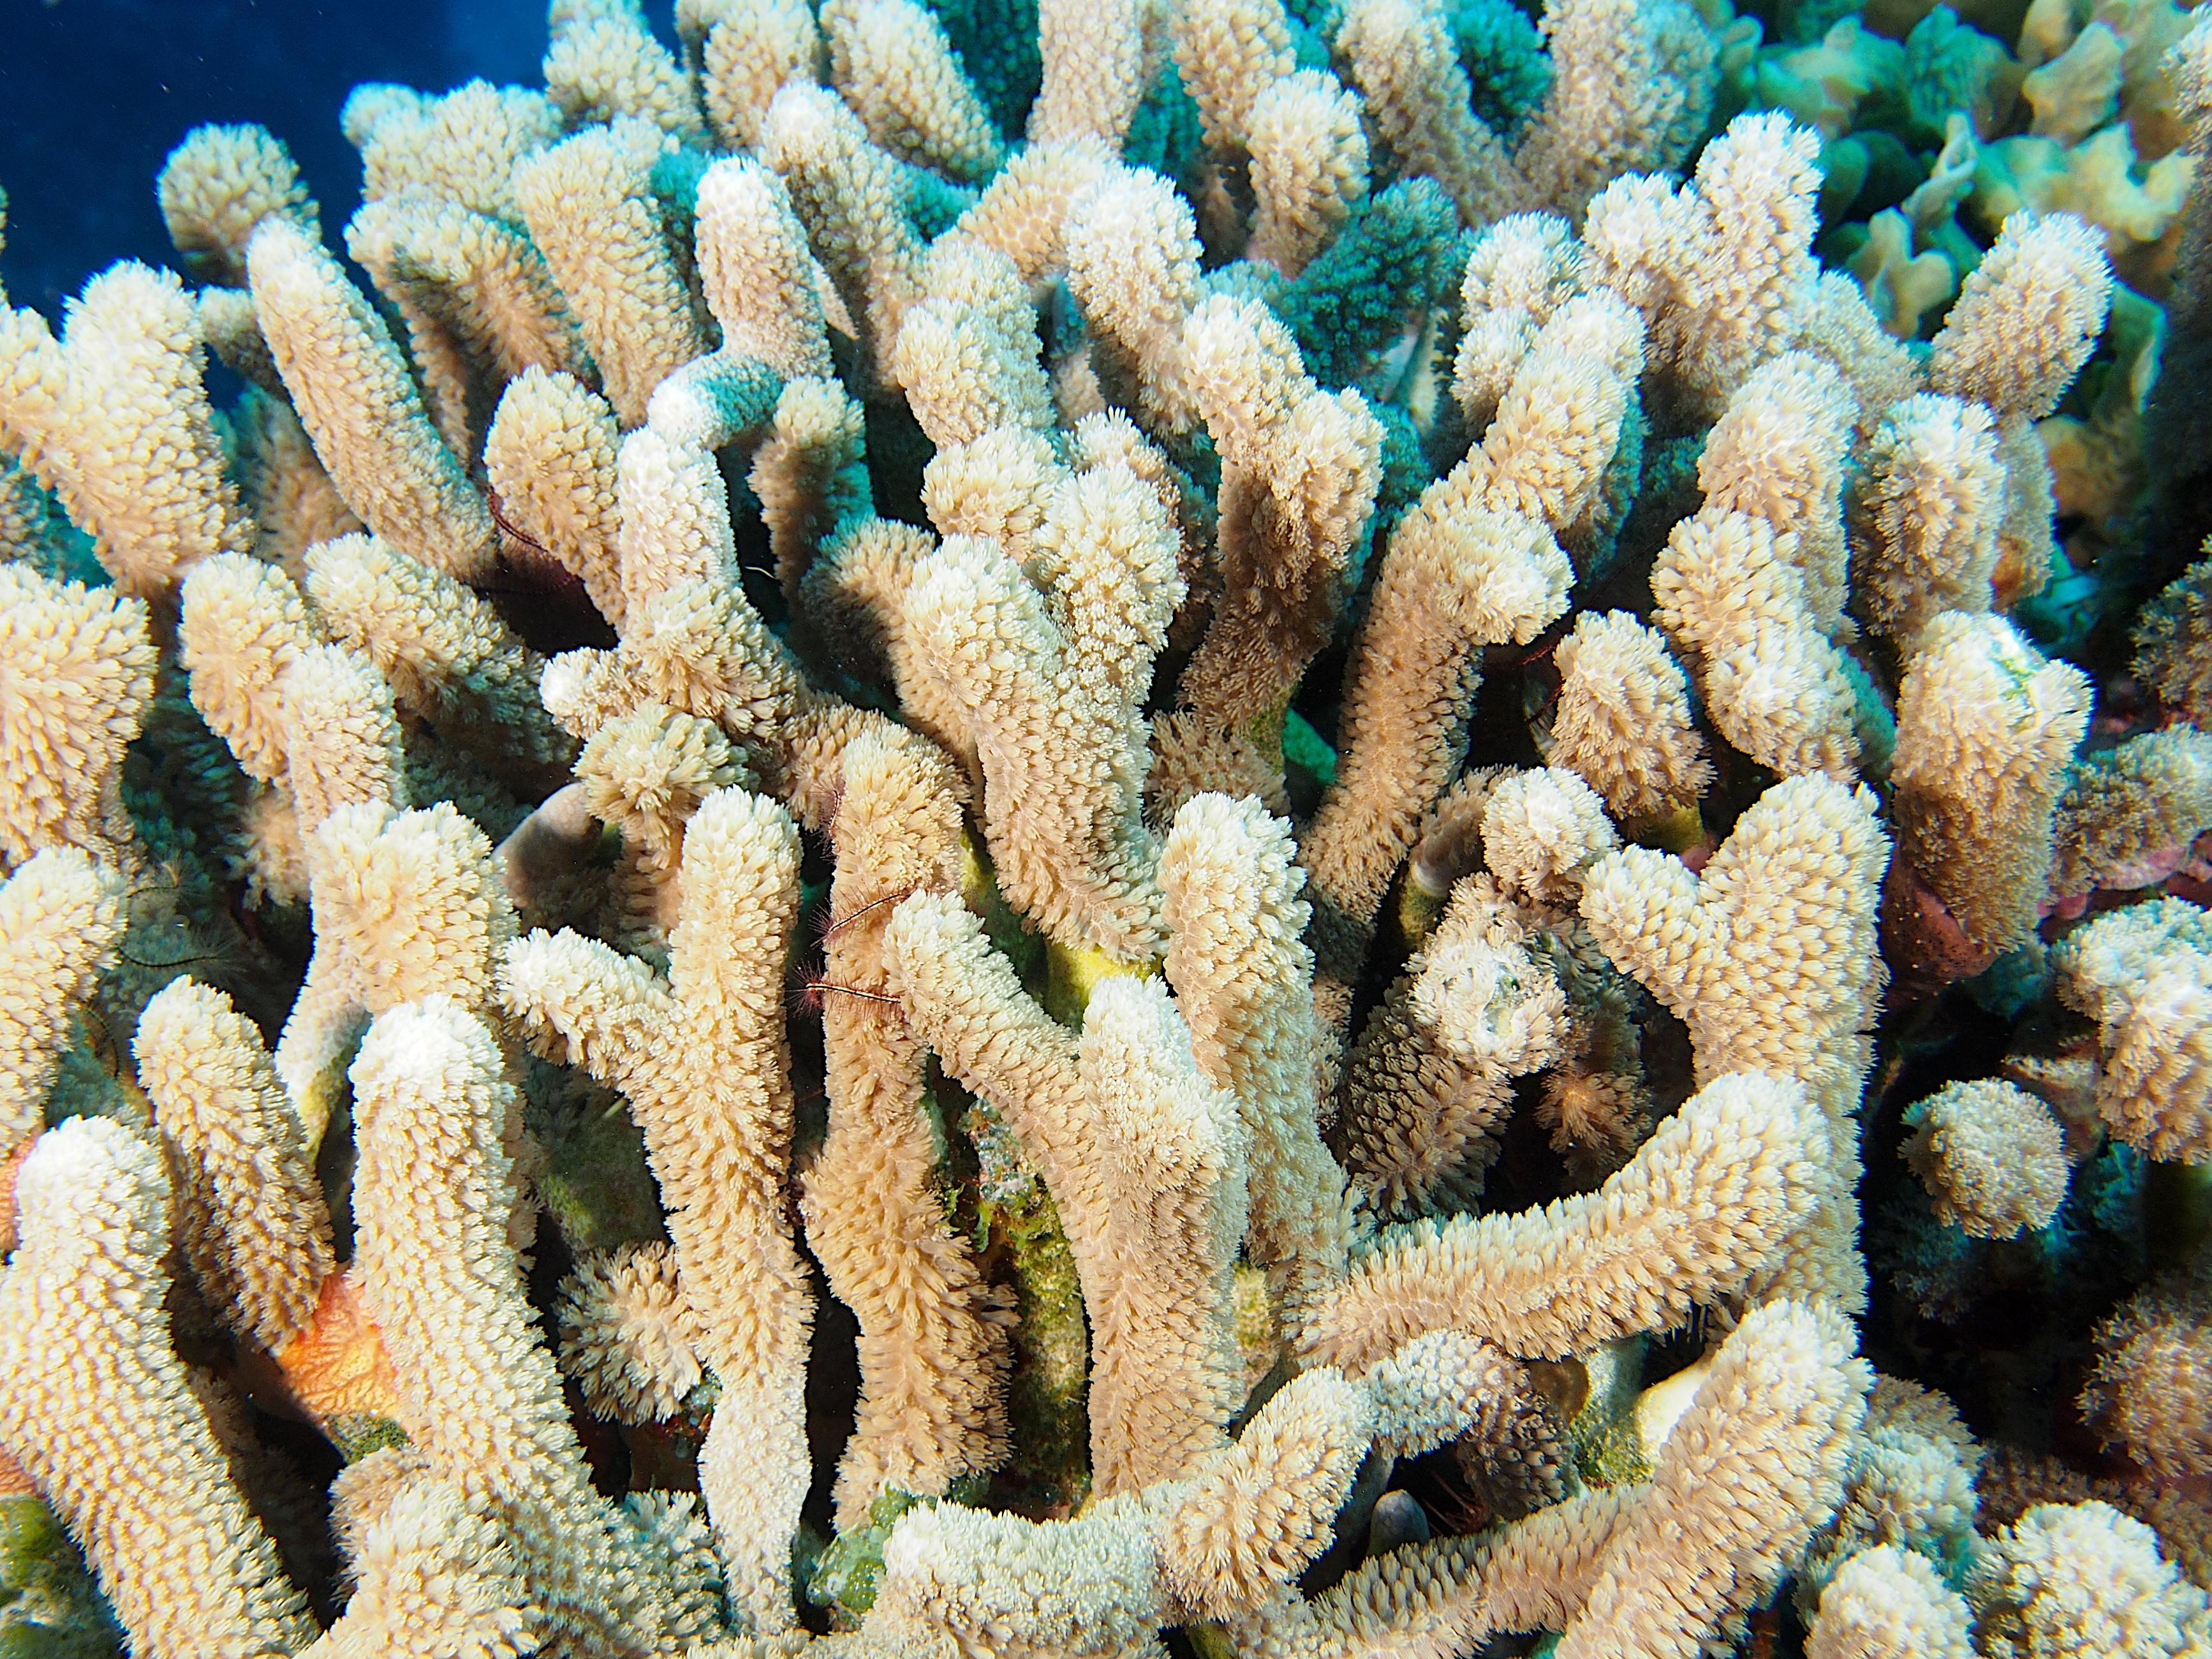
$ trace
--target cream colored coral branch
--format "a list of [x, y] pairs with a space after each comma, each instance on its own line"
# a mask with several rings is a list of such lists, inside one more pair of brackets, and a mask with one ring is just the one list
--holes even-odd
[[866, 736], [848, 747], [836, 828], [837, 865], [824, 973], [830, 984], [823, 1014], [830, 1115], [827, 1136], [805, 1176], [802, 1208], [810, 1246], [859, 1322], [862, 1393], [837, 1482], [840, 1528], [865, 1524], [869, 1504], [885, 1489], [940, 1496], [956, 1479], [988, 1471], [1004, 1455], [1010, 1437], [1001, 1399], [1009, 1358], [1004, 1310], [965, 1241], [947, 1224], [935, 1184], [939, 1155], [923, 1101], [927, 1053], [896, 1009], [876, 1000], [890, 994], [884, 940], [894, 904], [908, 891], [954, 891], [960, 879], [960, 805], [955, 775], [942, 757], [912, 736]]
[[15, 1193], [22, 1242], [0, 1283], [0, 1446], [27, 1472], [79, 1540], [135, 1652], [154, 1659], [183, 1659], [216, 1650], [280, 1656], [305, 1648], [314, 1632], [301, 1597], [283, 1579], [275, 1547], [230, 1480], [222, 1453], [171, 1342], [164, 1258], [169, 1245], [169, 1190], [158, 1152], [112, 1120], [80, 1118], [46, 1135], [15, 1176]]
[[264, 127], [250, 125], [195, 126], [166, 159], [155, 185], [169, 240], [197, 276], [235, 289], [246, 282], [245, 250], [251, 232], [272, 213], [291, 219], [311, 236], [319, 234], [317, 208], [286, 146]]
[[[663, 982], [641, 963], [570, 933], [531, 935], [507, 954], [502, 998], [542, 1048], [577, 1062], [628, 1096], [641, 1125], [669, 1218], [687, 1297], [697, 1323], [696, 1347], [722, 1387], [701, 1459], [701, 1484], [735, 1600], [757, 1630], [770, 1633], [792, 1626], [789, 1550], [809, 1480], [804, 1388], [811, 1296], [786, 1220], [784, 1193], [793, 1108], [781, 1023], [783, 963], [797, 913], [799, 850], [796, 827], [774, 802], [731, 788], [713, 794], [692, 817], [684, 837], [683, 915], [670, 938], [671, 977]], [[670, 1055], [657, 1052], [656, 1032], [678, 1032]]]
[[748, 155], [720, 160], [702, 175], [698, 187], [696, 244], [701, 280], [709, 307], [723, 331], [723, 349], [754, 356], [786, 378], [827, 375], [834, 371], [817, 283], [821, 277], [783, 183], [772, 170]]
[[1675, 526], [1651, 576], [1656, 619], [1692, 665], [1715, 725], [1732, 745], [1766, 767], [1789, 776], [1821, 772], [1846, 779], [1861, 759], [1853, 691], [1841, 651], [1819, 628], [1792, 538], [1784, 537], [1765, 517], [1711, 505]]
[[1156, 983], [1115, 977], [1094, 990], [1079, 1043], [1021, 990], [1008, 963], [986, 945], [979, 922], [951, 897], [919, 893], [900, 905], [887, 938], [893, 980], [916, 1030], [950, 1071], [999, 1109], [1045, 1177], [1070, 1242], [1092, 1331], [1091, 1409], [1093, 1484], [1103, 1493], [1129, 1492], [1152, 1480], [1177, 1477], [1220, 1442], [1238, 1391], [1230, 1278], [1243, 1226], [1246, 1144], [1234, 1100], [1205, 1080], [1192, 1055], [1188, 1031]]
[[21, 563], [0, 569], [0, 859], [17, 866], [42, 848], [69, 845], [116, 856], [118, 838], [131, 839], [118, 793], [121, 763], [153, 697], [155, 657], [143, 601], [46, 578]]
[[425, 96], [405, 88], [371, 83], [356, 88], [341, 113], [341, 125], [363, 157], [363, 198], [371, 201], [414, 192], [450, 202], [495, 219], [519, 220], [514, 175], [521, 162], [561, 137], [562, 113], [544, 93], [519, 87], [497, 87], [476, 80], [442, 97]]
[[574, 313], [610, 400], [626, 427], [641, 423], [653, 390], [668, 373], [705, 350], [706, 340], [685, 275], [663, 232], [649, 178], [656, 161], [674, 144], [654, 125], [626, 116], [605, 127], [590, 127], [525, 163], [514, 173], [514, 189], [532, 234]]
[[[56, 848], [32, 857], [0, 886], [0, 1169], [14, 1159], [43, 1127], [46, 1098], [62, 1057], [76, 1042], [74, 1011], [87, 998], [124, 936], [127, 921], [124, 878], [74, 848]], [[0, 1206], [0, 1248], [13, 1239], [15, 1231], [4, 1208]]]
[[347, 225], [347, 249], [398, 311], [407, 325], [413, 361], [440, 432], [457, 457], [473, 464], [502, 384], [529, 368], [589, 372], [592, 362], [545, 258], [522, 228], [446, 201], [404, 196], [366, 204]]
[[438, 1651], [470, 1656], [470, 1659], [505, 1659], [531, 1650], [543, 1637], [540, 1613], [534, 1607], [514, 1549], [491, 1519], [471, 1511], [455, 1486], [424, 1475], [404, 1484], [373, 1516], [363, 1516], [348, 1563], [356, 1584], [343, 1616], [302, 1655], [302, 1659], [376, 1659], [392, 1652]]
[[1152, 838], [1140, 820], [1146, 729], [1141, 713], [1155, 654], [1183, 590], [1176, 568], [1177, 543], [1155, 493], [1127, 469], [1115, 465], [1065, 481], [1053, 489], [1031, 554], [1051, 587], [1042, 594], [1017, 564], [985, 543], [952, 537], [918, 568], [904, 603], [908, 645], [953, 705], [967, 710], [986, 779], [983, 818], [1000, 884], [1013, 902], [1063, 945], [1095, 947], [1124, 961], [1144, 961], [1161, 943]]
[[138, 1073], [169, 1156], [179, 1244], [211, 1305], [231, 1328], [273, 1354], [308, 1323], [333, 1262], [329, 1217], [306, 1138], [258, 1032], [222, 993], [181, 976], [153, 997], [141, 1016], [133, 1046]]
[[1460, 1330], [1520, 1355], [1565, 1354], [1634, 1331], [1663, 1328], [1680, 1322], [1694, 1305], [1730, 1294], [1777, 1260], [1817, 1200], [1818, 1119], [1796, 1083], [1744, 1072], [1711, 1081], [1595, 1194], [1559, 1200], [1544, 1210], [1400, 1229], [1363, 1263], [1311, 1326], [1306, 1348], [1315, 1360], [1364, 1371], [1403, 1341], [1436, 1330]]
[[384, 323], [325, 250], [285, 219], [265, 220], [248, 244], [247, 265], [257, 316], [280, 374], [320, 459], [349, 507], [399, 550], [464, 581], [489, 575], [497, 557], [494, 526], [482, 499], [428, 417], [403, 357]]
[[1583, 234], [1589, 261], [1584, 280], [1610, 287], [1644, 312], [1652, 326], [1651, 358], [1688, 414], [1716, 414], [1757, 366], [1793, 345], [1814, 313], [1817, 271], [1810, 245], [1819, 222], [1815, 210], [1817, 135], [1771, 112], [1740, 116], [1700, 154], [1693, 183], [1672, 191], [1662, 179], [1633, 174], [1614, 179], [1590, 204]]
[[1653, 818], [1695, 803], [1714, 775], [1692, 717], [1686, 678], [1656, 631], [1643, 626], [1629, 611], [1583, 612], [1553, 653], [1562, 683], [1553, 715], [1549, 763], [1577, 772], [1602, 797], [1609, 811], [1624, 821]]
[[2064, 1002], [2098, 1022], [2100, 1054], [2094, 1097], [2100, 1115], [2116, 1134], [2154, 1157], [2198, 1164], [2212, 1162], [2212, 933], [2202, 923], [2203, 912], [2182, 900], [2169, 898], [2106, 914], [2066, 938], [2053, 953], [2057, 989]]
[[625, 117], [647, 121], [678, 139], [696, 144], [706, 139], [705, 128], [690, 78], [672, 53], [655, 39], [635, 11], [616, 11], [610, 15], [581, 18], [556, 30], [543, 64], [548, 94], [573, 123], [611, 122]]
[[1360, 1206], [1376, 1216], [1399, 1219], [1472, 1207], [1498, 1149], [1497, 1138], [1513, 1102], [1512, 1080], [1549, 1066], [1564, 1054], [1569, 1032], [1566, 1003], [1556, 977], [1530, 956], [1524, 924], [1490, 882], [1462, 880], [1442, 921], [1388, 992], [1351, 1050], [1345, 1080], [1344, 1152]]
[[618, 626], [623, 618], [618, 557], [616, 468], [619, 434], [611, 404], [574, 378], [532, 368], [507, 385], [485, 440], [483, 460], [507, 520], [581, 582], [590, 600], [609, 623]]
[[759, 146], [760, 158], [781, 176], [797, 214], [860, 336], [866, 381], [882, 377], [907, 307], [919, 295], [923, 248], [903, 210], [896, 162], [870, 141], [860, 120], [835, 94], [817, 87], [791, 84], [777, 94], [763, 123]]
[[1582, 1613], [1568, 1625], [1559, 1651], [1571, 1659], [1632, 1654], [1658, 1659], [1691, 1659], [1776, 1588], [1841, 1495], [1845, 1460], [1863, 1411], [1871, 1373], [1854, 1355], [1855, 1331], [1838, 1313], [1784, 1302], [1756, 1310], [1721, 1345], [1688, 1409], [1668, 1433], [1649, 1487], [1609, 1544]]
[[1146, 37], [1148, 8], [1140, 0], [1040, 0], [1037, 33], [1042, 67], [1042, 86], [1029, 117], [1028, 137], [1034, 146], [1079, 138], [1093, 140], [1118, 153], [1144, 93], [1152, 56]]
[[1317, 1033], [1311, 1000], [1312, 957], [1302, 938], [1309, 914], [1289, 826], [1254, 803], [1209, 793], [1184, 805], [1162, 848], [1161, 875], [1168, 939], [1165, 965], [1200, 1066], [1214, 1084], [1235, 1095], [1251, 1143], [1247, 1247], [1253, 1260], [1269, 1271], [1271, 1303], [1281, 1336], [1292, 1340], [1311, 1308], [1346, 1273], [1348, 1231], [1344, 1208], [1345, 1175], [1320, 1138], [1316, 1109]]
[[125, 261], [94, 277], [70, 308], [64, 337], [57, 343], [37, 313], [0, 307], [0, 438], [60, 497], [74, 521], [94, 536], [100, 560], [125, 593], [149, 598], [165, 595], [191, 566], [216, 552], [250, 548], [254, 529], [240, 508], [201, 380], [204, 349], [196, 307], [176, 276]]
[[1445, 9], [1435, 0], [1358, 0], [1346, 9], [1334, 46], [1364, 97], [1370, 121], [1407, 173], [1432, 176], [1452, 198], [1464, 223], [1479, 226], [1527, 205], [1528, 186], [1502, 143], [1471, 110], [1472, 90], [1454, 46]]
[[1883, 416], [1851, 495], [1851, 583], [1861, 613], [1909, 654], [1926, 625], [1944, 611], [1977, 612], [1990, 609], [2006, 478], [1987, 409], [1977, 404], [1923, 394], [1899, 402]]
[[441, 995], [471, 1011], [489, 1003], [500, 952], [516, 927], [500, 865], [483, 832], [444, 801], [424, 811], [400, 812], [381, 801], [346, 805], [330, 813], [307, 838], [316, 933], [316, 951], [276, 1052], [275, 1061], [311, 1146], [320, 1140], [333, 1098], [333, 1075], [367, 1017], [411, 1001]]
[[2087, 726], [2092, 692], [2087, 676], [2069, 663], [2046, 660], [2006, 619], [1946, 611], [1926, 626], [1899, 693], [1898, 742], [1893, 766], [1900, 851], [1974, 944], [1991, 952], [2012, 948], [2029, 938], [2049, 882], [2056, 810], [2068, 763]]
[[[1415, 842], [1421, 818], [1449, 782], [1466, 752], [1468, 716], [1479, 681], [1480, 647], [1509, 641], [1528, 642], [1565, 611], [1571, 570], [1554, 537], [1538, 520], [1478, 504], [1475, 482], [1462, 468], [1429, 488], [1395, 531], [1354, 653], [1344, 696], [1338, 776], [1302, 839], [1301, 857], [1313, 883], [1318, 980], [1340, 985], [1355, 971], [1392, 872]], [[1339, 1028], [1348, 1016], [1347, 993], [1328, 990], [1324, 1017]]]
[[567, 777], [575, 746], [548, 718], [538, 690], [543, 661], [510, 630], [490, 604], [449, 576], [405, 556], [373, 536], [350, 536], [325, 542], [309, 552], [307, 597], [334, 641], [365, 653], [392, 688], [395, 702], [430, 724], [447, 740], [533, 798]]
[[[945, 1504], [917, 1510], [902, 1520], [885, 1545], [884, 1580], [861, 1634], [861, 1654], [915, 1653], [949, 1638], [1007, 1659], [1117, 1659], [1155, 1650], [1160, 1625], [1224, 1618], [1240, 1634], [1257, 1625], [1281, 1640], [1284, 1615], [1304, 1611], [1288, 1581], [1327, 1547], [1333, 1521], [1372, 1441], [1389, 1443], [1418, 1418], [1447, 1432], [1464, 1425], [1467, 1402], [1444, 1382], [1389, 1396], [1326, 1367], [1293, 1379], [1262, 1407], [1237, 1442], [1205, 1459], [1188, 1478], [1103, 1499], [1074, 1520], [1042, 1522]], [[1345, 1649], [1262, 1645], [1256, 1651], [1321, 1656]]]
[[1178, 701], [1206, 726], [1233, 732], [1266, 720], [1280, 708], [1326, 639], [1344, 598], [1346, 573], [1367, 526], [1379, 482], [1382, 428], [1358, 392], [1324, 393], [1306, 374], [1294, 340], [1264, 306], [1219, 298], [1203, 302], [1184, 324], [1182, 349], [1192, 398], [1223, 459], [1216, 553], [1221, 585], [1208, 632], [1179, 684]]
[[1678, 173], [1706, 131], [1720, 78], [1716, 40], [1694, 7], [1668, 3], [1638, 4], [1631, 0], [1567, 0], [1544, 15], [1554, 79], [1514, 159], [1528, 178], [1527, 198], [1577, 218], [1592, 194], [1624, 173]]
[[1875, 924], [1888, 848], [1869, 793], [1814, 776], [1785, 781], [1759, 799], [1698, 875], [1671, 856], [1633, 847], [1601, 859], [1586, 879], [1580, 913], [1607, 956], [1687, 1023], [1699, 1079], [1752, 1068], [1802, 1081], [1828, 1129], [1807, 1147], [1826, 1164], [1813, 1222], [1776, 1271], [1802, 1296], [1832, 1297], [1849, 1308], [1864, 1295], [1864, 1270], [1856, 1249], [1856, 1104], [1871, 1054], [1870, 1035], [1887, 972], [1875, 949]]
[[214, 733], [223, 739], [246, 775], [264, 782], [282, 782], [288, 774], [290, 729], [280, 689], [286, 670], [321, 641], [296, 586], [280, 569], [244, 555], [220, 555], [197, 567], [182, 586], [179, 657], [189, 675], [192, 703]]
[[439, 996], [386, 1011], [371, 1028], [353, 1065], [357, 1155], [353, 1200], [358, 1238], [354, 1272], [398, 1376], [401, 1422], [435, 1476], [490, 1513], [514, 1546], [532, 1600], [544, 1611], [550, 1653], [644, 1656], [659, 1652], [665, 1613], [627, 1554], [612, 1510], [593, 1490], [550, 1355], [539, 1340], [507, 1221], [515, 1201], [510, 1143], [521, 1108], [490, 1032], [458, 1004]]
[[1972, 1659], [1971, 1613], [1962, 1597], [1943, 1583], [1924, 1555], [1887, 1544], [1850, 1558], [1823, 1591], [1806, 1645], [1807, 1659]]
[[830, 46], [832, 78], [877, 143], [908, 161], [934, 169], [964, 183], [988, 178], [1003, 160], [1004, 148], [981, 99], [967, 78], [936, 16], [913, 0], [835, 0], [823, 8], [821, 19]]

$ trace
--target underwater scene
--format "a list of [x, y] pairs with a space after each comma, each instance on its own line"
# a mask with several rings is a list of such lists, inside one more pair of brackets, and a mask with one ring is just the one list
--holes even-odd
[[0, 0], [0, 1659], [2212, 1659], [2212, 21], [2168, 0], [573, 0], [494, 5]]

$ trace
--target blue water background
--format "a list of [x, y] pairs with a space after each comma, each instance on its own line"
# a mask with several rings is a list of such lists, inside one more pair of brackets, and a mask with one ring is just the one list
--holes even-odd
[[360, 161], [338, 130], [338, 111], [349, 88], [363, 81], [392, 81], [436, 92], [478, 78], [538, 85], [545, 37], [544, 0], [447, 4], [436, 0], [379, 0], [351, 4], [283, 0], [0, 0], [0, 182], [9, 199], [0, 276], [14, 304], [33, 304], [58, 319], [61, 301], [117, 258], [173, 263], [155, 196], [155, 179], [167, 153], [190, 127], [204, 122], [260, 122], [286, 141], [321, 205], [326, 238], [337, 241], [358, 199]]

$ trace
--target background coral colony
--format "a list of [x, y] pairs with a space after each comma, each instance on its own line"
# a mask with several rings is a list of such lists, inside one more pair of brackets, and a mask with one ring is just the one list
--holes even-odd
[[12, 1], [0, 19], [0, 1655], [740, 1659], [1113, 1656], [2107, 1659], [2212, 1654], [2212, 21], [2155, 0], [559, 0], [536, 12]]

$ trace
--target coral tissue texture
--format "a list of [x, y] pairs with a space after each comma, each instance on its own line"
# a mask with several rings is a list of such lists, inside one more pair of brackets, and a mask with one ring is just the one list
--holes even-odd
[[360, 158], [359, 199], [314, 201], [279, 134], [224, 125], [183, 131], [155, 185], [175, 259], [116, 264], [53, 313], [0, 296], [0, 1653], [146, 1659], [1327, 1659], [1555, 1653], [1571, 1659], [2168, 1659], [2212, 1655], [2212, 604], [2203, 411], [2212, 392], [2212, 24], [2166, 0], [2021, 5], [1598, 0], [554, 0], [538, 86], [362, 84], [331, 117]]

